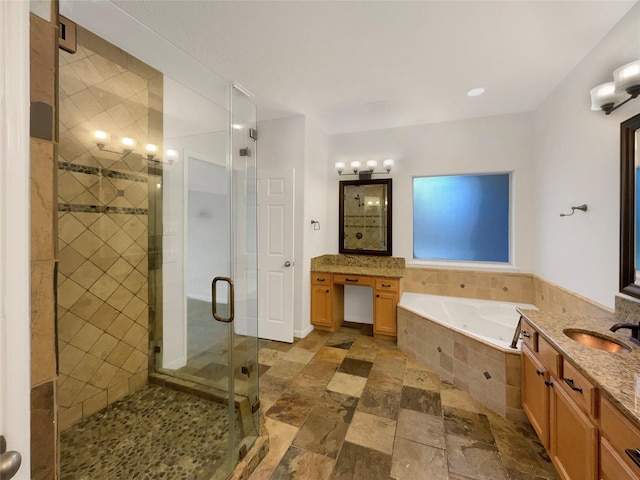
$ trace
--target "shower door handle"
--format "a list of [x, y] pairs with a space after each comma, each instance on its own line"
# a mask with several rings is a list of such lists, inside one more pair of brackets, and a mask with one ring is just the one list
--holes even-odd
[[[231, 323], [234, 319], [234, 284], [232, 279], [228, 277], [215, 277], [212, 283], [212, 314], [214, 318], [218, 321], [226, 323]], [[220, 316], [217, 311], [217, 282], [222, 281], [228, 283], [229, 287], [228, 294], [228, 316], [226, 317]]]

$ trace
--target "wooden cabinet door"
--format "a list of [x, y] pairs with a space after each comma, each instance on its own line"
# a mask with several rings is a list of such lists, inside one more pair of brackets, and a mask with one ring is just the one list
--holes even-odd
[[333, 322], [332, 315], [330, 286], [318, 285], [311, 285], [311, 323], [315, 325], [331, 328]]
[[391, 336], [397, 336], [397, 320], [396, 309], [398, 301], [396, 293], [383, 291], [376, 291], [374, 301], [374, 333]]
[[549, 388], [545, 383], [549, 378], [549, 374], [535, 355], [525, 344], [523, 344], [521, 357], [522, 365], [522, 387], [521, 392], [522, 406], [539, 438], [545, 448], [549, 449]]
[[640, 478], [617, 453], [614, 446], [605, 438], [601, 436], [600, 445], [600, 471], [599, 480], [637, 480]]
[[551, 458], [563, 480], [596, 480], [597, 470], [598, 444], [598, 430], [588, 416], [582, 412], [565, 391], [562, 385], [555, 378], [551, 377], [552, 386], [550, 398], [551, 407], [550, 424], [550, 450]]

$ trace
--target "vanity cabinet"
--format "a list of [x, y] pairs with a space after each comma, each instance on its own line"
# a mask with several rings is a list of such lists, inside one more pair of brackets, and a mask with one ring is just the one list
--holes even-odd
[[561, 355], [529, 325], [523, 322], [523, 328], [530, 336], [522, 344], [522, 406], [541, 442], [546, 449], [563, 480], [596, 480], [598, 460], [598, 430], [595, 423], [597, 391], [570, 363], [564, 361]]
[[603, 398], [600, 407], [600, 480], [640, 480], [640, 466], [636, 465], [627, 453], [627, 449], [633, 452], [640, 447], [640, 430], [622, 415], [617, 410], [608, 400]]
[[343, 301], [343, 297], [339, 292], [335, 295], [332, 277], [333, 275], [325, 273], [316, 273], [312, 272], [311, 277], [311, 323], [314, 325], [330, 331], [335, 331], [339, 327], [338, 316], [338, 312], [342, 309]]
[[395, 279], [376, 279], [375, 283], [374, 298], [374, 334], [397, 337], [397, 305], [399, 301], [399, 280]]
[[550, 395], [547, 383], [549, 380], [549, 372], [539, 360], [533, 351], [525, 344], [522, 345], [522, 365], [521, 369], [522, 383], [521, 396], [523, 409], [527, 415], [543, 446], [547, 449], [549, 448], [549, 428], [550, 424], [549, 417], [550, 413], [549, 400]]
[[401, 283], [399, 278], [378, 277], [363, 275], [354, 275], [311, 272], [311, 323], [318, 328], [331, 331], [338, 330], [344, 319], [344, 285], [369, 287], [373, 288], [373, 326], [375, 335], [395, 338], [397, 334], [397, 307], [401, 293]]
[[566, 480], [596, 480], [598, 457], [598, 430], [592, 420], [571, 397], [563, 382], [551, 376], [550, 397], [550, 435], [549, 450], [551, 458], [561, 477]]

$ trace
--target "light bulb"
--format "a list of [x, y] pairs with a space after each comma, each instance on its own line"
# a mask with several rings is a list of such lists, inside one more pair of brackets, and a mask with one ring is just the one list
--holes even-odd
[[640, 60], [638, 60], [619, 67], [613, 73], [616, 93], [626, 93], [630, 94], [640, 86]]
[[616, 93], [616, 87], [614, 82], [608, 82], [594, 87], [590, 92], [592, 105], [591, 106], [591, 110], [604, 110], [606, 111], [612, 109], [615, 105], [624, 99], [626, 95], [618, 93]]
[[157, 152], [157, 146], [154, 144], [146, 144], [145, 146], [145, 150], [150, 153], [154, 153]]
[[377, 160], [367, 160], [366, 165], [368, 170], [372, 172], [377, 168], [378, 164]]
[[394, 166], [394, 160], [392, 159], [387, 159], [383, 161], [383, 168], [388, 172], [386, 173], [390, 173], [390, 172]]
[[108, 140], [109, 136], [110, 135], [106, 132], [101, 130], [95, 130], [93, 133], [93, 137], [98, 140]]
[[357, 174], [361, 167], [361, 162], [359, 161], [351, 161], [350, 164], [350, 168], [353, 170], [354, 174]]
[[121, 140], [122, 145], [132, 148], [134, 147], [136, 143], [134, 139], [130, 137], [123, 137]]
[[341, 175], [344, 170], [345, 166], [345, 163], [343, 162], [335, 162], [334, 166], [338, 174]]

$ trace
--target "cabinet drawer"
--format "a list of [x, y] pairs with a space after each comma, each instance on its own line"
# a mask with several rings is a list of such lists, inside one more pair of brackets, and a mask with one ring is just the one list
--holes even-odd
[[597, 408], [598, 390], [570, 363], [566, 361], [563, 364], [563, 373], [561, 383], [570, 398], [586, 413], [596, 419], [598, 415]]
[[619, 456], [612, 444], [605, 438], [601, 436], [600, 443], [600, 480], [638, 480], [640, 477], [635, 473], [631, 469], [623, 458]]
[[330, 285], [331, 283], [331, 279], [332, 275], [329, 273], [323, 273], [311, 272], [311, 284], [314, 285]]
[[562, 364], [562, 360], [560, 355], [556, 351], [544, 338], [538, 336], [537, 342], [538, 344], [538, 357], [542, 364], [551, 374], [557, 378], [561, 378], [560, 376]]
[[536, 352], [538, 351], [538, 334], [522, 316], [521, 325], [521, 333], [522, 341], [531, 351]]
[[375, 283], [375, 289], [377, 290], [397, 292], [399, 288], [399, 281], [396, 279], [376, 278]]
[[371, 277], [359, 275], [353, 275], [333, 274], [333, 282], [336, 284], [352, 285], [363, 286], [374, 286], [374, 277]]
[[624, 450], [629, 449], [634, 450], [640, 448], [640, 433], [639, 429], [614, 408], [604, 397], [601, 402], [600, 411], [600, 426], [602, 435], [607, 438], [618, 455], [623, 458], [626, 463], [636, 475], [640, 475], [640, 469], [628, 456]]

